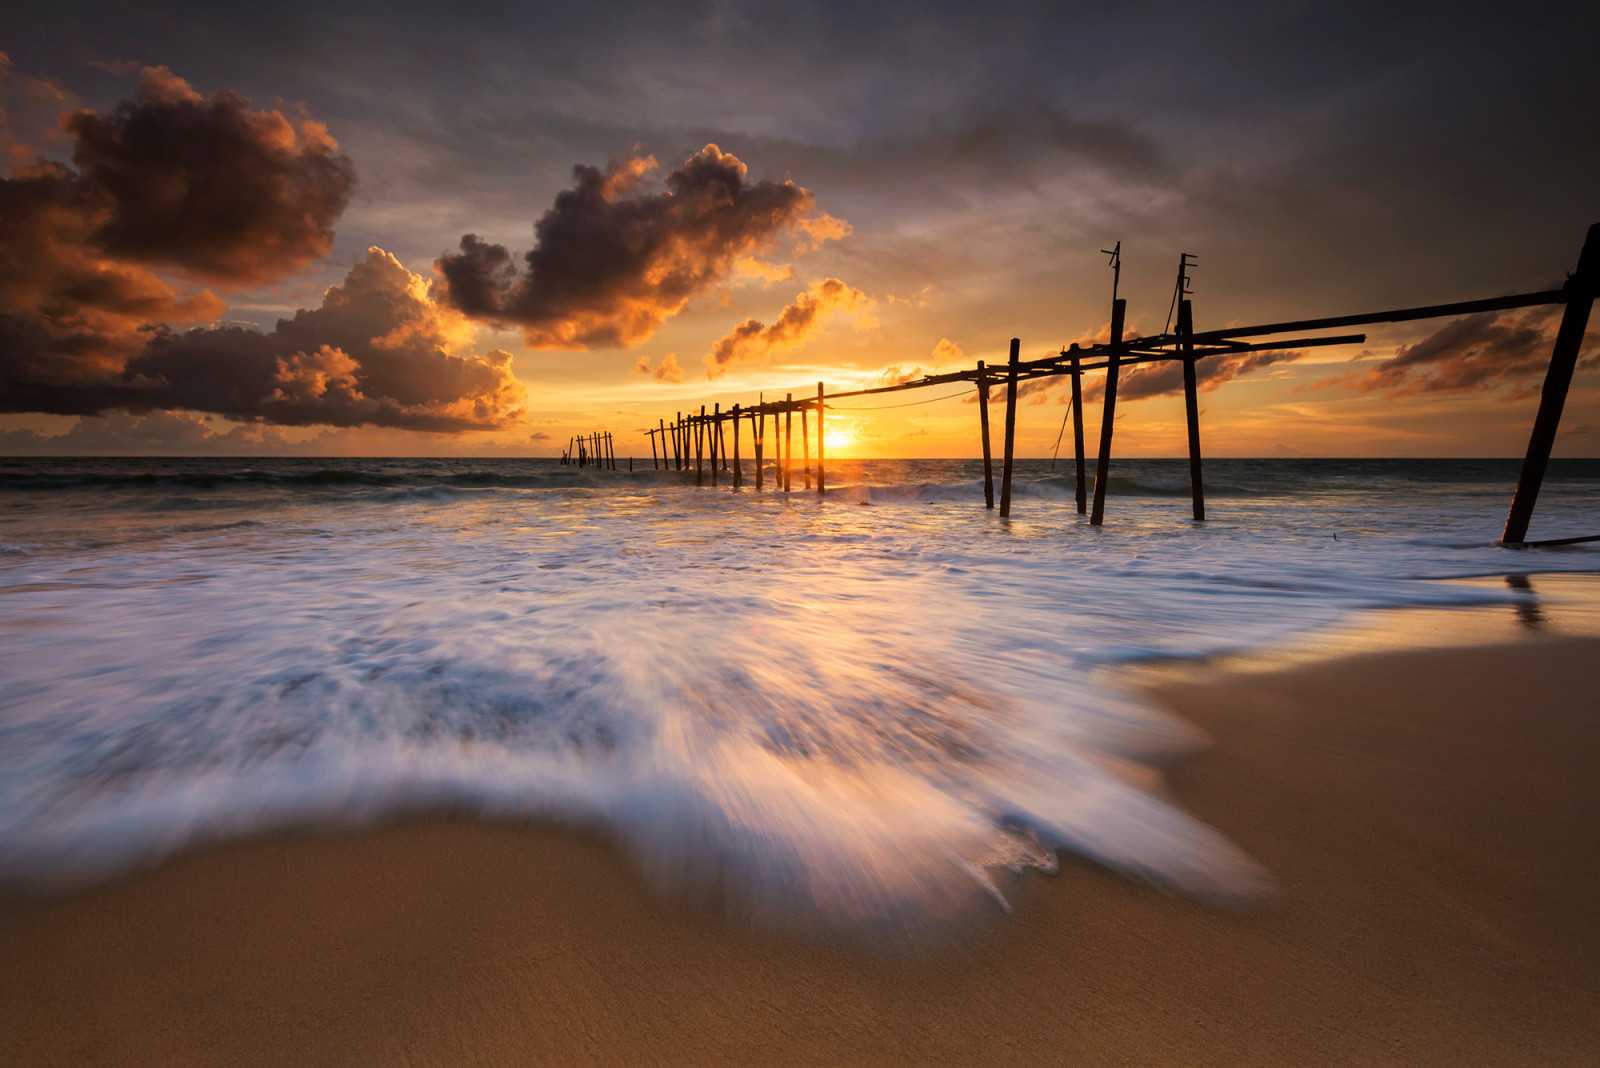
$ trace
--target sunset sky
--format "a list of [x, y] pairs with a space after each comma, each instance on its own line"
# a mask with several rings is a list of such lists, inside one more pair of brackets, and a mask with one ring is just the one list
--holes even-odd
[[[1401, 3], [1063, 4], [172, 4], [28, 4], [0, 27], [0, 452], [554, 456], [574, 433], [611, 429], [620, 455], [650, 455], [641, 429], [690, 406], [860, 386], [1003, 359], [1013, 335], [1031, 359], [1106, 329], [1112, 280], [1102, 250], [1121, 240], [1131, 329], [1163, 329], [1180, 251], [1193, 253], [1196, 329], [1492, 296], [1559, 286], [1600, 210], [1600, 10], [1586, 4], [1506, 5], [1495, 15]], [[1214, 368], [1200, 401], [1209, 456], [1521, 455], [1549, 350], [1555, 313], [1538, 310], [1371, 328], [1366, 344]], [[975, 408], [956, 399], [829, 417], [856, 456], [969, 456], [978, 453]], [[1182, 397], [1129, 379], [1118, 414], [1118, 455], [1174, 456], [1184, 451]], [[1600, 336], [1592, 326], [1556, 454], [1600, 456]], [[1021, 455], [1048, 455], [1065, 411], [1063, 380], [1024, 399], [1018, 430]], [[896, 404], [951, 394], [949, 388], [886, 397]]]

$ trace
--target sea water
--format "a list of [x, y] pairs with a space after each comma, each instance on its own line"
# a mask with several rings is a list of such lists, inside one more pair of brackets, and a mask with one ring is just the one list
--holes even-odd
[[[1517, 461], [1211, 461], [1208, 522], [1191, 521], [1184, 461], [1117, 462], [1103, 528], [1077, 514], [1068, 468], [1021, 462], [1009, 521], [986, 511], [976, 461], [846, 461], [830, 464], [828, 493], [765, 490], [697, 487], [693, 473], [582, 469], [542, 460], [0, 459], [0, 883], [50, 886], [107, 876], [193, 846], [272, 828], [356, 823], [420, 809], [578, 823], [611, 832], [655, 885], [708, 895], [757, 920], [911, 928], [1007, 905], [999, 871], [1054, 868], [1060, 850], [1177, 892], [1228, 902], [1271, 893], [1271, 873], [1151, 786], [1149, 770], [1203, 743], [1194, 729], [1109, 682], [1120, 662], [1251, 649], [1380, 606], [1465, 604], [1527, 595], [1427, 580], [1515, 571], [1596, 570], [1595, 546], [1516, 552], [1495, 545], [1516, 476]], [[1600, 461], [1557, 461], [1540, 497], [1534, 537], [1600, 533]]]

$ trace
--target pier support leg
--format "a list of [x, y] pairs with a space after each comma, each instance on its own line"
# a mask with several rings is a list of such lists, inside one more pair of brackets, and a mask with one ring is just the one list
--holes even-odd
[[984, 361], [978, 361], [977, 368], [979, 373], [977, 398], [979, 409], [985, 503], [987, 509], [991, 510], [995, 507], [991, 447], [988, 410], [989, 388], [988, 379], [984, 377], [985, 365]]
[[720, 402], [714, 406], [713, 420], [708, 426], [708, 450], [709, 454], [712, 486], [716, 488], [719, 484], [720, 454], [720, 431], [721, 425]]
[[1009, 517], [1010, 511], [1014, 453], [1015, 420], [1018, 385], [1018, 372], [1020, 339], [1012, 338], [1010, 344], [1007, 385], [1007, 397], [1001, 489], [999, 516], [1003, 518]]
[[[792, 408], [785, 410], [785, 437], [783, 449], [783, 464], [782, 487], [784, 492], [790, 492], [792, 488], [792, 417], [793, 413]], [[792, 404], [792, 393], [787, 395], [786, 400]]]
[[1193, 355], [1191, 302], [1185, 298], [1179, 302], [1177, 325], [1181, 350], [1184, 354], [1183, 369], [1193, 516], [1196, 521], [1205, 521], [1206, 515], [1202, 470], [1197, 393], [1196, 362]]
[[765, 422], [765, 412], [755, 412], [751, 414], [752, 422], [752, 433], [755, 458], [756, 488], [758, 492], [762, 490], [764, 477], [763, 464], [763, 457]]
[[817, 490], [820, 497], [825, 493], [824, 456], [824, 383], [820, 380], [817, 385]]
[[1084, 437], [1084, 423], [1082, 397], [1081, 360], [1074, 344], [1071, 348], [1071, 396], [1074, 437], [1076, 496], [1077, 512], [1081, 514], [1087, 513], [1086, 461]]
[[699, 417], [693, 420], [694, 450], [694, 460], [697, 486], [704, 486], [705, 416], [705, 406], [702, 405]]
[[736, 404], [732, 409], [733, 447], [733, 488], [738, 489], [742, 484], [742, 464], [740, 456], [740, 423], [741, 415], [740, 406]]
[[1097, 464], [1093, 506], [1090, 521], [1095, 526], [1102, 525], [1113, 435], [1116, 396], [1126, 301], [1119, 298], [1113, 302], [1110, 345], [1108, 350], [1100, 447]]
[[802, 467], [804, 484], [803, 488], [807, 490], [811, 489], [811, 478], [809, 433], [807, 428], [808, 414], [807, 408], [801, 408]]
[[1576, 272], [1568, 278], [1564, 288], [1567, 298], [1563, 317], [1559, 327], [1522, 469], [1501, 540], [1502, 544], [1518, 545], [1524, 542], [1550, 456], [1593, 302], [1600, 293], [1600, 222], [1589, 227]]

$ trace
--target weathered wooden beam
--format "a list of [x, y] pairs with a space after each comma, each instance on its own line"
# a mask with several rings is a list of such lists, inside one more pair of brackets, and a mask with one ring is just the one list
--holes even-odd
[[1183, 299], [1179, 302], [1177, 328], [1181, 350], [1187, 355], [1183, 362], [1183, 370], [1193, 517], [1196, 521], [1204, 521], [1206, 517], [1202, 471], [1195, 358], [1193, 354], [1192, 333], [1192, 308], [1190, 299]]
[[1116, 396], [1119, 368], [1120, 345], [1125, 318], [1126, 300], [1119, 298], [1113, 302], [1111, 337], [1107, 360], [1100, 448], [1097, 464], [1093, 506], [1090, 519], [1091, 525], [1103, 525], [1105, 498], [1107, 489], [1114, 422]]
[[1001, 491], [999, 514], [1002, 518], [1009, 517], [1010, 511], [1014, 457], [1015, 422], [1018, 382], [1020, 339], [1012, 338], [1010, 344], [1007, 384], [1007, 400], [1003, 452]]
[[979, 407], [981, 447], [982, 451], [984, 492], [986, 509], [992, 510], [995, 506], [988, 408], [989, 394], [989, 382], [983, 373], [985, 369], [985, 361], [979, 361], [977, 367], [979, 374], [977, 381], [977, 402]]
[[1563, 289], [1566, 305], [1553, 348], [1528, 446], [1501, 540], [1503, 544], [1519, 544], [1524, 542], [1551, 453], [1593, 303], [1600, 294], [1600, 222], [1589, 227], [1576, 270], [1568, 279]]
[[1486, 311], [1509, 310], [1533, 306], [1564, 303], [1566, 290], [1560, 289], [1477, 300], [1355, 314], [1213, 330], [1195, 334], [1192, 339], [1197, 345], [1219, 340], [1298, 331], [1468, 315]]

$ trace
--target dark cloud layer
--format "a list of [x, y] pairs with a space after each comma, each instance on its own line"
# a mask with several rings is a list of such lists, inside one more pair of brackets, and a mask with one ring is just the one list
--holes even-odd
[[354, 173], [320, 123], [256, 109], [231, 92], [204, 98], [164, 68], [145, 69], [133, 100], [104, 115], [80, 110], [62, 118], [74, 141], [74, 170], [58, 163], [33, 161], [0, 182], [0, 411], [80, 415], [184, 409], [286, 425], [380, 426], [447, 431], [501, 426], [516, 417], [524, 397], [504, 354], [456, 355], [471, 342], [473, 327], [460, 314], [431, 300], [427, 283], [376, 248], [313, 310], [301, 310], [270, 333], [230, 326], [176, 330], [169, 324], [215, 320], [226, 308], [208, 289], [181, 288], [158, 270], [229, 285], [279, 281], [330, 252], [334, 224], [353, 190]]
[[739, 260], [800, 221], [813, 204], [810, 192], [789, 182], [748, 181], [746, 165], [710, 144], [665, 178], [665, 191], [642, 193], [637, 185], [656, 164], [654, 158], [633, 158], [602, 169], [581, 165], [575, 168], [576, 186], [562, 192], [535, 227], [537, 244], [517, 261], [509, 250], [470, 233], [461, 239], [459, 252], [443, 255], [436, 264], [448, 302], [470, 316], [523, 327], [527, 344], [536, 348], [584, 349], [631, 345], [643, 340], [694, 297], [727, 277]]
[[[1202, 391], [1214, 390], [1232, 380], [1277, 364], [1292, 362], [1301, 358], [1304, 352], [1270, 350], [1232, 355], [1207, 357], [1195, 361], [1197, 388]], [[1118, 401], [1131, 401], [1183, 393], [1183, 366], [1179, 360], [1129, 366], [1119, 374], [1117, 397]], [[1099, 400], [1104, 396], [1104, 378], [1083, 389], [1084, 402]]]
[[[1396, 396], [1424, 393], [1462, 392], [1491, 388], [1509, 383], [1527, 384], [1543, 375], [1548, 366], [1553, 345], [1556, 316], [1542, 308], [1520, 313], [1487, 312], [1454, 320], [1418, 342], [1398, 348], [1393, 357], [1364, 371], [1354, 371], [1319, 382], [1313, 388], [1335, 386]], [[1582, 358], [1580, 366], [1590, 367], [1600, 361], [1600, 353], [1590, 349]]]
[[93, 192], [100, 213], [89, 239], [110, 258], [172, 266], [209, 281], [249, 284], [278, 280], [332, 251], [333, 224], [346, 207], [354, 186], [354, 169], [321, 124], [304, 118], [297, 123], [278, 110], [252, 110], [245, 98], [224, 91], [205, 98], [163, 67], [144, 70], [134, 100], [105, 115], [81, 110], [65, 117], [62, 124], [75, 140], [73, 156], [79, 182]]

